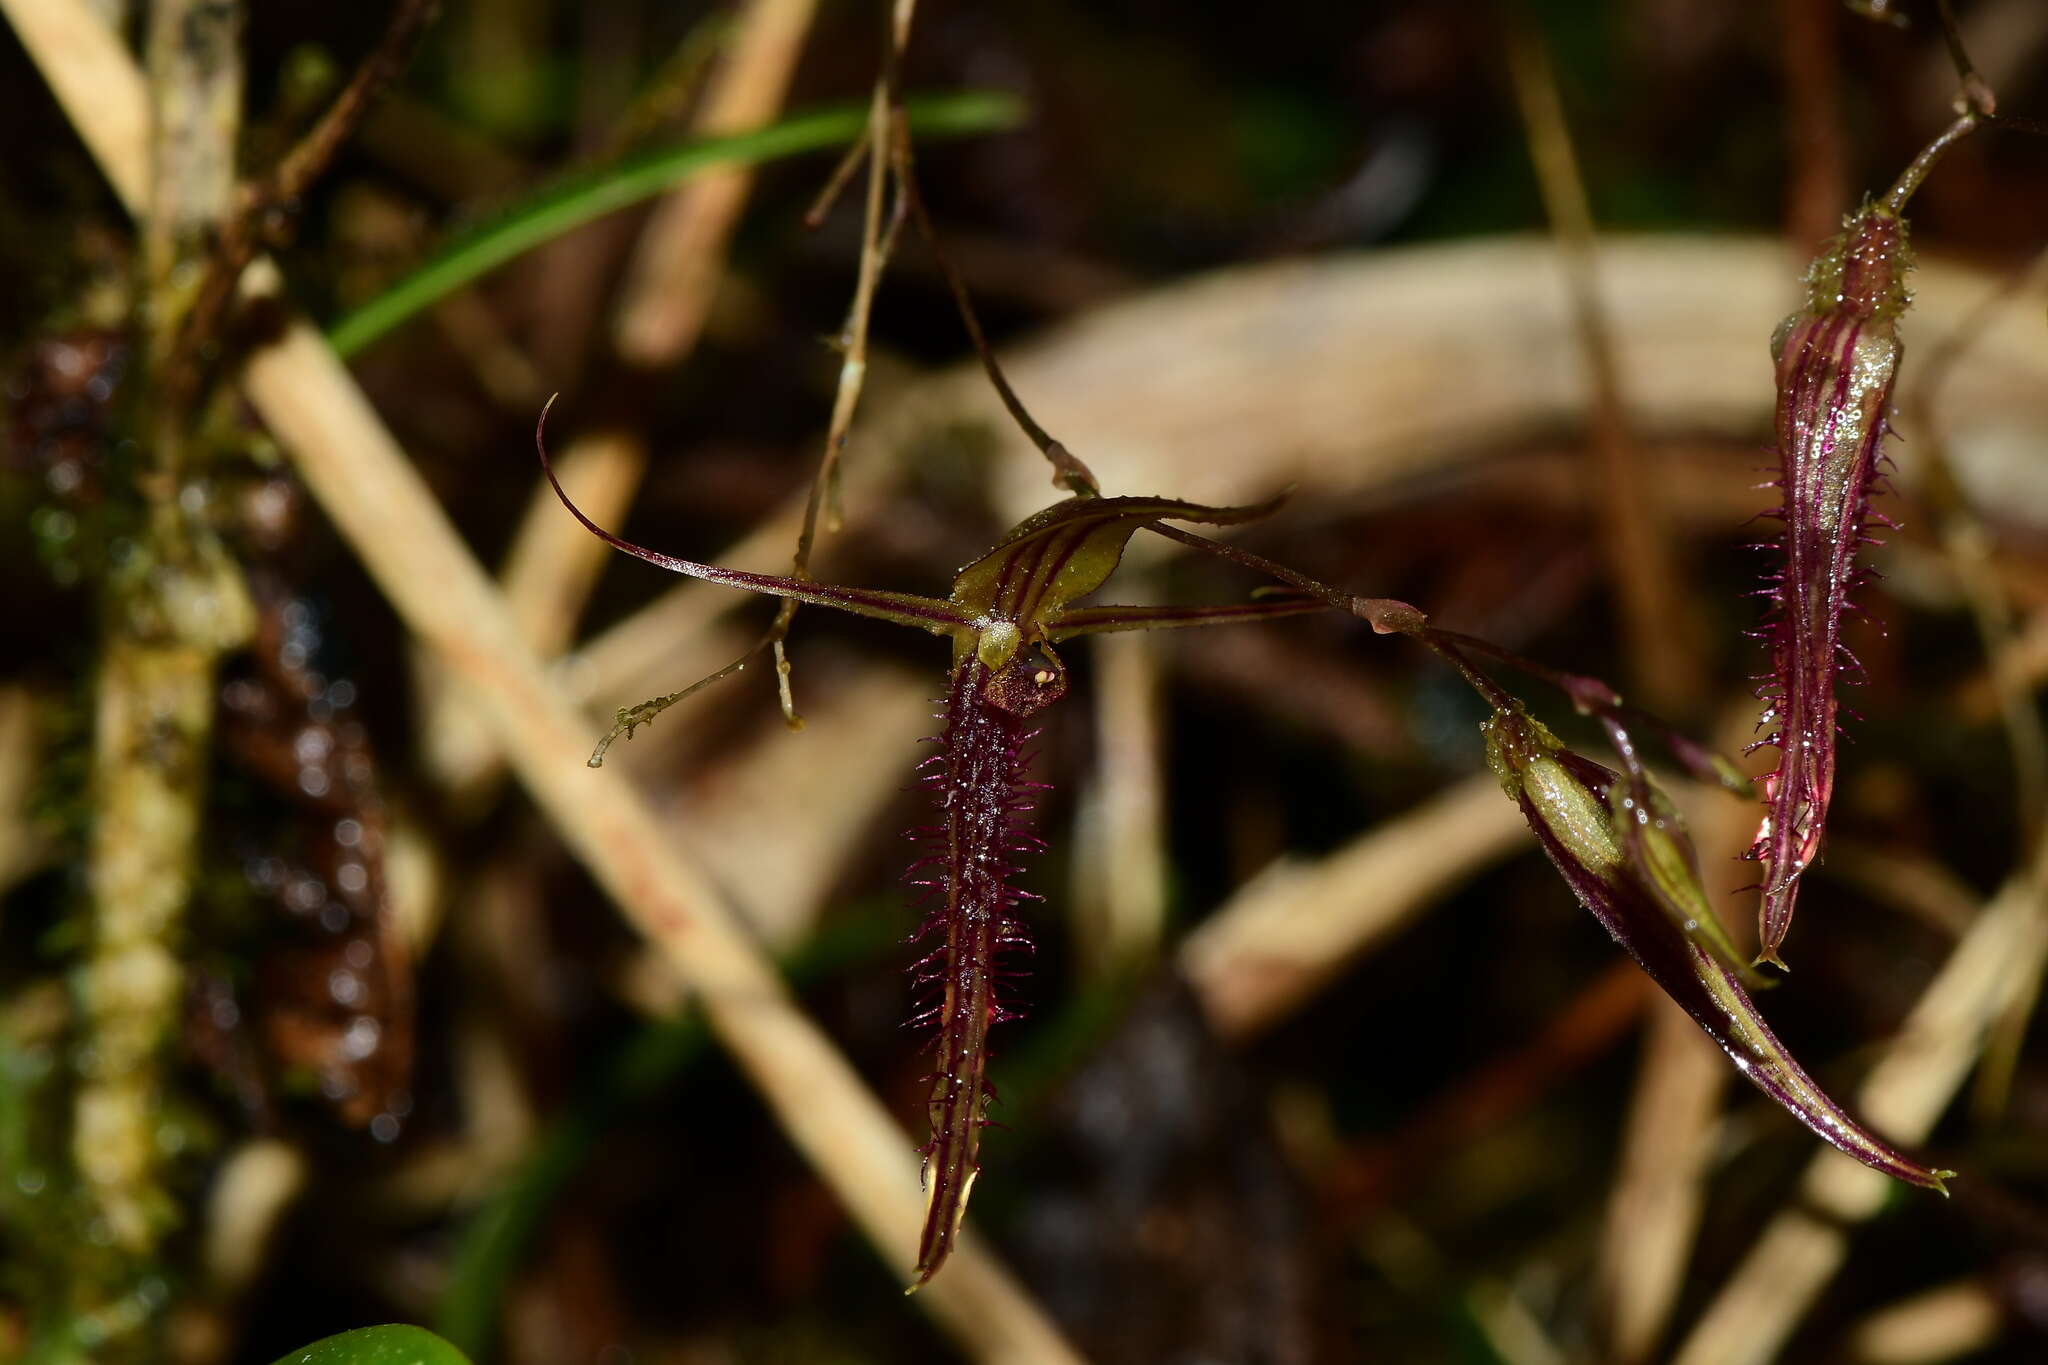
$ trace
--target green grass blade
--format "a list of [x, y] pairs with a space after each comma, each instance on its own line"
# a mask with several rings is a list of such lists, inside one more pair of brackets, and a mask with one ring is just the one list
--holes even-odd
[[[328, 340], [343, 357], [353, 356], [419, 312], [513, 258], [600, 216], [645, 200], [709, 170], [729, 166], [747, 166], [848, 143], [864, 129], [867, 113], [865, 105], [803, 113], [749, 133], [696, 141], [638, 156], [568, 180], [450, 243], [433, 258], [375, 298], [343, 316], [328, 330]], [[1022, 104], [1004, 93], [973, 91], [908, 101], [912, 130], [926, 136], [965, 135], [1014, 127], [1023, 119]]]

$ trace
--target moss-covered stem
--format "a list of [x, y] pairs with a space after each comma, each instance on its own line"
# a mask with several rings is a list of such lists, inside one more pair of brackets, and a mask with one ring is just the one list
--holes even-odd
[[[204, 506], [193, 477], [197, 442], [190, 414], [164, 403], [145, 385], [137, 424], [141, 437], [129, 502], [135, 529], [108, 569], [95, 713], [94, 826], [89, 851], [92, 943], [78, 979], [84, 1031], [72, 1143], [84, 1194], [112, 1247], [132, 1259], [149, 1255], [176, 1212], [161, 1179], [162, 1054], [182, 993], [175, 939], [191, 890], [212, 716], [215, 666], [220, 655], [247, 637], [252, 612], [239, 573], [197, 514]], [[153, 158], [142, 244], [142, 332], [150, 377], [160, 372], [202, 276], [211, 226], [230, 205], [242, 79], [240, 0], [162, 0], [152, 8], [147, 44]]]

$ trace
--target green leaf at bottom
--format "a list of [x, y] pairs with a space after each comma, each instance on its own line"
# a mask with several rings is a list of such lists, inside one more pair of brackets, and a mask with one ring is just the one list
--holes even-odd
[[287, 1354], [273, 1365], [471, 1365], [466, 1356], [439, 1336], [417, 1326], [393, 1324], [358, 1329], [325, 1338]]

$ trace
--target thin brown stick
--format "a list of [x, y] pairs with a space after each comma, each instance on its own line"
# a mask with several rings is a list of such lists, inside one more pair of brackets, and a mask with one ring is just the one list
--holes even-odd
[[866, 161], [871, 149], [871, 130], [864, 126], [861, 136], [853, 142], [829, 176], [803, 217], [804, 227], [814, 231], [821, 227], [854, 175]]
[[221, 224], [218, 242], [170, 356], [164, 378], [165, 394], [177, 412], [194, 402], [204, 385], [207, 349], [215, 343], [243, 272], [260, 248], [278, 246], [299, 202], [324, 172], [379, 96], [403, 71], [438, 6], [438, 0], [399, 0], [384, 35], [317, 123], [264, 179], [240, 188], [232, 214]]
[[[1989, 294], [1959, 323], [1944, 334], [1919, 372], [1920, 378], [1902, 397], [1901, 407], [1912, 417], [1917, 437], [1915, 447], [1922, 492], [1938, 518], [1943, 549], [1970, 605], [1984, 649], [2008, 737], [2018, 793], [2018, 826], [2030, 841], [2038, 837], [2043, 814], [2048, 811], [2048, 740], [2024, 679], [2014, 676], [2015, 610], [1994, 565], [1995, 537], [1965, 494], [1948, 449], [1936, 405], [1992, 317], [2019, 299], [2034, 298], [2048, 281], [2048, 252], [2043, 252], [2022, 271]], [[2026, 858], [2032, 850], [2023, 845], [2019, 857]]]
[[1888, 906], [1949, 939], [1962, 937], [1980, 908], [1977, 895], [1957, 873], [1928, 853], [1831, 835], [1827, 862], [1816, 866], [1816, 871], [1877, 905]]
[[698, 20], [640, 94], [636, 95], [603, 136], [592, 160], [600, 163], [622, 158], [649, 139], [665, 124], [678, 117], [696, 97], [704, 81], [725, 48], [732, 31], [729, 16], [714, 13]]
[[1465, 1294], [1465, 1304], [1495, 1355], [1506, 1365], [1566, 1365], [1570, 1358], [1551, 1337], [1542, 1323], [1509, 1285], [1487, 1276], [1471, 1286]]
[[40, 748], [37, 719], [38, 700], [28, 687], [17, 683], [0, 685], [0, 895], [4, 895], [27, 876], [39, 869], [52, 854], [48, 832], [33, 815], [29, 801], [39, 768]]
[[1596, 279], [1594, 223], [1553, 69], [1539, 33], [1520, 16], [1506, 20], [1507, 63], [1570, 298], [1575, 333], [1591, 393], [1591, 435], [1598, 471], [1601, 541], [1620, 612], [1633, 685], [1642, 689], [1653, 707], [1683, 710], [1697, 701], [1705, 671], [1700, 663], [1702, 631], [1692, 604], [1684, 594], [1661, 508], [1644, 487], [1641, 456], [1629, 431], [1614, 344]]
[[1783, 28], [1780, 49], [1784, 68], [1785, 122], [1790, 181], [1785, 204], [1785, 221], [1795, 257], [1802, 262], [1813, 259], [1839, 230], [1841, 217], [1849, 198], [1846, 143], [1841, 121], [1840, 66], [1837, 52], [1840, 0], [1790, 0], [1781, 7]]
[[[842, 361], [825, 440], [805, 502], [792, 565], [793, 577], [808, 578], [820, 522], [838, 484], [839, 464], [866, 381], [868, 337], [875, 294], [895, 248], [904, 218], [904, 187], [898, 180], [895, 201], [884, 220], [884, 205], [893, 166], [889, 152], [894, 111], [893, 83], [915, 14], [915, 0], [895, 0], [882, 59], [882, 70], [873, 87], [866, 131], [868, 176], [855, 289], [839, 339]], [[792, 694], [785, 642], [797, 611], [796, 601], [784, 600], [769, 633], [780, 702], [787, 724], [796, 729], [803, 725]], [[850, 152], [825, 186], [829, 193], [851, 175], [855, 160]]]
[[1874, 1310], [1848, 1334], [1848, 1347], [1841, 1357], [1860, 1365], [1935, 1365], [1972, 1356], [1995, 1345], [2007, 1332], [2006, 1309], [1996, 1285], [1981, 1276], [1972, 1276], [1927, 1289]]
[[1942, 34], [1958, 78], [1960, 87], [1956, 107], [1958, 114], [1973, 112], [1989, 117], [1996, 116], [1996, 99], [1990, 87], [1977, 70], [1966, 49], [1960, 27], [1949, 0], [1936, 0]]
[[1704, 1201], [1704, 1178], [1711, 1153], [1711, 1136], [1731, 1074], [1724, 1058], [1688, 1015], [1671, 1000], [1650, 1000], [1614, 1185], [1607, 1203], [1596, 1275], [1608, 1359], [1624, 1364], [1649, 1360], [1681, 1287]]
[[[540, 662], [523, 643], [502, 599], [336, 356], [313, 329], [297, 320], [248, 362], [244, 387], [326, 511], [417, 637], [440, 650], [477, 705], [491, 715], [527, 789], [637, 928], [663, 949], [698, 992], [714, 1030], [753, 1080], [791, 1139], [838, 1193], [890, 1265], [905, 1273], [923, 1214], [911, 1144], [820, 1030], [806, 1018], [699, 871], [676, 853], [645, 804], [627, 786], [585, 768], [583, 719], [549, 684]], [[942, 1276], [917, 1298], [977, 1359], [1017, 1363], [1076, 1360], [1044, 1315], [971, 1235]], [[89, 63], [101, 79], [89, 99], [66, 107], [94, 152], [116, 145], [108, 131], [131, 121], [141, 93], [139, 77], [109, 36], [80, 20], [65, 27], [90, 35], [83, 49], [29, 48], [40, 67]], [[0, 0], [7, 13], [76, 4], [79, 0]], [[275, 288], [276, 272], [258, 261], [252, 283]], [[108, 167], [116, 182], [141, 183], [137, 168]], [[74, 71], [51, 81], [60, 89], [80, 89]]]

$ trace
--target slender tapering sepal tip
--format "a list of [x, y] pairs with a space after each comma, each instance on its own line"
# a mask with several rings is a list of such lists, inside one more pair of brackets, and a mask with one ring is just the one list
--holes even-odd
[[1547, 729], [1512, 704], [1500, 708], [1486, 727], [1489, 762], [1549, 856], [1577, 897], [1653, 980], [1707, 1032], [1749, 1080], [1822, 1139], [1865, 1164], [1907, 1183], [1939, 1190], [1950, 1174], [1917, 1163], [1864, 1128], [1827, 1095], [1774, 1035], [1744, 987], [1752, 973], [1733, 953], [1699, 881], [1695, 856], [1669, 803], [1641, 774], [1619, 775], [1566, 749]]

